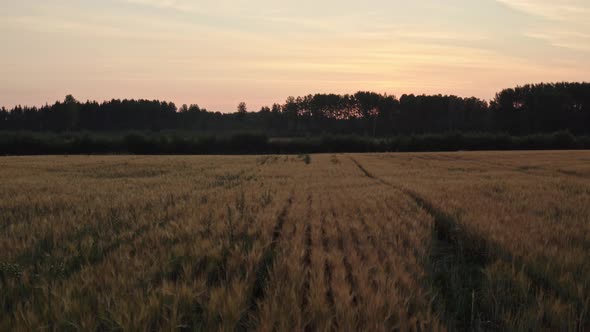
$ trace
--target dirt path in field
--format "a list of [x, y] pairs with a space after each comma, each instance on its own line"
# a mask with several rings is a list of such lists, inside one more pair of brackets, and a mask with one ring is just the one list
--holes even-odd
[[[548, 293], [556, 296], [565, 302], [573, 303], [579, 306], [584, 306], [574, 294], [563, 291], [544, 275], [536, 271], [525, 263], [522, 258], [516, 257], [497, 244], [467, 229], [452, 216], [440, 209], [432, 202], [415, 191], [400, 185], [391, 183], [373, 174], [354, 158], [350, 158], [365, 176], [399, 191], [413, 200], [415, 204], [428, 213], [434, 220], [434, 235], [429, 270], [434, 284], [440, 295], [439, 300], [444, 312], [445, 318], [451, 326], [461, 330], [486, 329], [503, 329], [497, 319], [480, 316], [478, 294], [481, 289], [484, 278], [483, 271], [489, 263], [499, 260], [510, 263], [522, 268], [527, 277], [531, 280], [533, 288], [543, 290]], [[527, 173], [529, 175], [538, 175]]]
[[265, 289], [267, 285], [271, 270], [276, 254], [276, 249], [285, 223], [290, 209], [293, 203], [294, 197], [294, 190], [293, 190], [287, 200], [277, 217], [273, 230], [271, 242], [263, 254], [255, 269], [255, 274], [256, 278], [248, 301], [250, 307], [243, 314], [238, 325], [239, 329], [248, 330], [255, 327], [256, 323], [255, 320], [258, 303], [265, 297]]
[[[449, 321], [450, 325], [460, 329], [473, 329], [477, 327], [474, 320], [477, 308], [473, 295], [476, 290], [481, 288], [483, 277], [482, 271], [490, 261], [482, 249], [486, 248], [486, 243], [479, 240], [475, 242], [465, 234], [456, 220], [452, 217], [434, 206], [431, 202], [412, 190], [389, 182], [376, 176], [367, 169], [358, 161], [352, 157], [350, 158], [361, 172], [367, 177], [401, 192], [412, 199], [414, 203], [430, 215], [434, 221], [434, 229], [433, 248], [431, 254], [431, 259], [427, 268], [430, 273], [430, 277], [439, 294], [438, 305], [445, 310], [445, 319]], [[483, 243], [483, 247], [479, 246], [471, 247], [472, 243]]]
[[[304, 233], [304, 253], [302, 262], [305, 273], [304, 281], [302, 289], [301, 311], [306, 313], [309, 303], [309, 299], [311, 287], [311, 275], [312, 257], [311, 259], [313, 245], [312, 234], [312, 230], [311, 215], [313, 199], [311, 193], [308, 197], [307, 216]], [[312, 327], [307, 323], [304, 327], [304, 331], [311, 331]]]

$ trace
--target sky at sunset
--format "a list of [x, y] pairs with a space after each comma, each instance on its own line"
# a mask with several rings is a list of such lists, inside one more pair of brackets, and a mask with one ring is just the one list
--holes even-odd
[[115, 98], [141, 98], [173, 101], [178, 105], [196, 103], [209, 110], [234, 111], [239, 101], [245, 101], [251, 110], [285, 100], [287, 96], [324, 92], [345, 93], [367, 90], [399, 96], [404, 93], [441, 93], [490, 99], [500, 89], [533, 82], [590, 81], [590, 0], [434, 0], [300, 1], [252, 0], [248, 1], [128, 0], [0, 0], [0, 106], [41, 105], [63, 99], [66, 94], [72, 94], [79, 100], [103, 100]]

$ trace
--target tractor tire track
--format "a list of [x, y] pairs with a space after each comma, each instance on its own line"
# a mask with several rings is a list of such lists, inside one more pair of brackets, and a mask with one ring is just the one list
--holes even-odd
[[259, 302], [265, 297], [265, 292], [271, 272], [272, 265], [276, 256], [276, 250], [282, 230], [294, 200], [294, 189], [287, 200], [277, 217], [273, 229], [271, 240], [254, 270], [255, 276], [255, 281], [249, 296], [248, 305], [248, 309], [242, 314], [236, 330], [243, 331], [254, 329], [256, 324], [255, 320]]
[[[313, 245], [312, 234], [312, 227], [311, 220], [312, 214], [311, 210], [312, 206], [312, 197], [310, 194], [308, 197], [308, 215], [305, 227], [304, 234], [304, 254], [302, 262], [305, 275], [304, 280], [302, 287], [301, 311], [304, 315], [308, 309], [311, 283], [311, 268], [312, 262], [311, 257]], [[310, 331], [314, 329], [307, 324], [303, 327], [305, 331]]]
[[[450, 278], [445, 271], [436, 272], [440, 269], [439, 265], [452, 264], [450, 268], [464, 272], [457, 274], [462, 278], [458, 280], [460, 291], [467, 289], [471, 292], [477, 292], [481, 290], [484, 277], [482, 271], [492, 262], [498, 260], [521, 267], [527, 276], [532, 282], [533, 289], [542, 290], [576, 306], [577, 310], [582, 312], [585, 305], [575, 294], [559, 288], [554, 281], [538, 273], [521, 258], [514, 256], [499, 245], [473, 232], [468, 230], [453, 217], [437, 207], [430, 201], [415, 191], [400, 185], [393, 184], [374, 175], [355, 159], [351, 156], [350, 158], [365, 176], [399, 191], [412, 199], [415, 203], [432, 217], [434, 221], [434, 250], [431, 254], [432, 266], [428, 268], [435, 274], [436, 284], [440, 294], [439, 300], [444, 308], [457, 306], [457, 295], [457, 290], [450, 287], [451, 282], [457, 285], [457, 280], [447, 280]], [[455, 315], [459, 311], [460, 317], [446, 317], [458, 329], [471, 329], [475, 328], [473, 320], [469, 325], [469, 317], [474, 317], [474, 314], [482, 314], [478, 311], [479, 303], [468, 300], [459, 302], [465, 305], [461, 308], [456, 308]], [[502, 325], [496, 317], [480, 317], [479, 319], [501, 329]], [[449, 266], [442, 268], [449, 270]]]

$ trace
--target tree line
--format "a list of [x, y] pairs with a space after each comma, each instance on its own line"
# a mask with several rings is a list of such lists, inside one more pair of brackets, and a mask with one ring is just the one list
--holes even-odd
[[490, 102], [474, 97], [466, 98], [450, 95], [402, 95], [399, 99], [392, 95], [361, 91], [354, 94], [318, 94], [299, 97], [288, 97], [284, 103], [262, 107], [259, 111], [249, 112], [245, 103], [240, 103], [234, 113], [212, 112], [193, 104], [177, 107], [174, 103], [155, 100], [113, 100], [100, 103], [93, 101], [80, 102], [70, 95], [52, 105], [37, 107], [17, 106], [11, 109], [0, 108], [0, 131], [55, 132], [59, 133], [83, 131], [100, 132], [180, 130], [207, 133], [263, 133], [269, 136], [347, 135], [351, 134], [368, 137], [388, 137], [400, 135], [418, 135], [457, 132], [476, 132], [505, 133], [518, 136], [561, 131], [568, 131], [575, 135], [590, 135], [590, 83], [539, 83], [502, 90]]

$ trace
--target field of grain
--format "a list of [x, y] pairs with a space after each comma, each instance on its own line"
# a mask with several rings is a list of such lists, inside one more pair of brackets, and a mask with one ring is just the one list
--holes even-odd
[[0, 330], [118, 330], [133, 331], [164, 330], [259, 330], [263, 331], [390, 330], [548, 330], [581, 331], [590, 329], [590, 152], [523, 152], [295, 155], [283, 156], [94, 156], [0, 157]]

